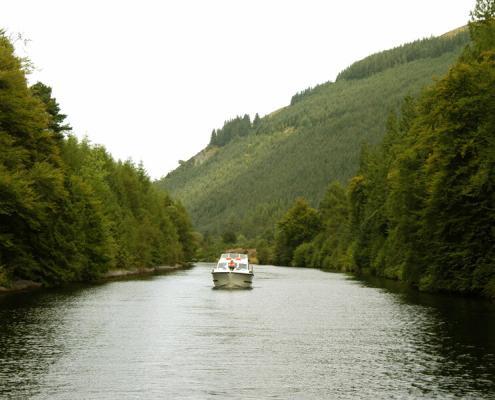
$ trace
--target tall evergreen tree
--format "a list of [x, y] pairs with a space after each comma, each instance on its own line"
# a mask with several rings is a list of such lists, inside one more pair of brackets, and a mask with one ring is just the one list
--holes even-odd
[[30, 88], [34, 96], [38, 98], [44, 103], [46, 111], [47, 111], [50, 117], [49, 128], [53, 131], [55, 135], [58, 139], [62, 139], [64, 137], [64, 133], [69, 133], [72, 129], [69, 124], [65, 123], [66, 115], [61, 113], [60, 107], [56, 99], [52, 97], [52, 88], [40, 82], [38, 82], [30, 87]]
[[214, 128], [211, 134], [209, 145], [216, 145], [217, 143], [217, 134], [215, 129]]

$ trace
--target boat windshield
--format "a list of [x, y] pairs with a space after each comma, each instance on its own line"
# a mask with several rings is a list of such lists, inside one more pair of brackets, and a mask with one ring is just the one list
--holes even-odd
[[241, 263], [236, 267], [236, 269], [241, 270], [247, 270], [248, 268], [247, 264]]
[[247, 260], [248, 256], [246, 254], [234, 253], [222, 253], [220, 257], [220, 259], [234, 259]]
[[227, 263], [225, 262], [219, 262], [217, 266], [218, 269], [226, 269]]

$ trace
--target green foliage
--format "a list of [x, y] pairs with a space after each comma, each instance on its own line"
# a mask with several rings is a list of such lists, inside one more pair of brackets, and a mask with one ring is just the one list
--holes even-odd
[[452, 69], [447, 77], [438, 83], [423, 99], [423, 107], [433, 106], [425, 115], [421, 143], [429, 152], [422, 175], [425, 193], [425, 206], [422, 216], [422, 238], [428, 233], [428, 254], [426, 254], [428, 280], [433, 287], [463, 291], [481, 291], [491, 277], [495, 277], [495, 211], [492, 207], [495, 203], [495, 139], [493, 135], [495, 131], [495, 53], [494, 49], [468, 62], [461, 62]]
[[[266, 252], [266, 259], [277, 264], [365, 272], [405, 281], [423, 290], [435, 290], [495, 296], [495, 138], [495, 30], [493, 0], [478, 0], [469, 25], [470, 44], [465, 31], [418, 42], [372, 56], [352, 66], [341, 74], [337, 82], [320, 85], [295, 95], [290, 106], [266, 116], [245, 136], [233, 136], [223, 147], [201, 159], [192, 159], [158, 183], [179, 196], [190, 210], [197, 227], [219, 233], [227, 220], [237, 220], [240, 231]], [[431, 81], [432, 76], [447, 74], [418, 95], [419, 90]], [[268, 226], [278, 219], [273, 248], [270, 244], [273, 233]], [[305, 196], [309, 201], [299, 200], [286, 212], [297, 196]], [[318, 204], [319, 210], [312, 209], [310, 204]], [[338, 183], [348, 181], [345, 189]], [[326, 189], [327, 181], [335, 182]]]
[[491, 19], [495, 17], [495, 0], [477, 0], [475, 6], [475, 7], [471, 13], [472, 22], [476, 22], [487, 23]]
[[469, 26], [470, 33], [474, 43], [473, 49], [473, 53], [466, 53], [470, 56], [481, 53], [486, 50], [492, 50], [495, 46], [495, 36], [493, 33], [495, 29], [495, 0], [477, 0], [474, 10], [471, 13], [471, 19]]
[[477, 21], [472, 24], [483, 24], [491, 29], [473, 36], [473, 45], [467, 48], [448, 74], [422, 93], [416, 100], [405, 98], [399, 118], [393, 114], [388, 118], [386, 134], [380, 146], [363, 148], [359, 172], [350, 182], [346, 194], [338, 185], [332, 184], [318, 210], [324, 227], [313, 240], [303, 242], [294, 252], [292, 263], [301, 266], [349, 269], [403, 280], [423, 290], [448, 291], [495, 296], [495, 136], [495, 48], [486, 47], [488, 37], [495, 37], [495, 24], [491, 13], [488, 21]]
[[220, 254], [228, 252], [241, 253], [248, 254], [250, 263], [259, 264], [269, 264], [273, 262], [273, 245], [265, 239], [248, 239], [241, 234], [236, 235], [234, 231], [226, 230], [228, 234], [214, 235], [207, 233], [203, 235], [196, 233], [196, 242], [198, 246], [195, 259], [201, 261], [216, 262]]
[[344, 270], [348, 271], [353, 270], [353, 265], [348, 255], [348, 248], [351, 237], [349, 230], [349, 203], [346, 192], [339, 182], [333, 182], [329, 187], [319, 207], [318, 212], [321, 223], [320, 229], [315, 236], [310, 242], [304, 242], [297, 247], [294, 253], [292, 265], [302, 267], [321, 268], [333, 270]]
[[298, 102], [302, 100], [307, 96], [315, 92], [321, 85], [316, 85], [318, 86], [307, 88], [299, 92], [292, 96], [291, 100], [290, 105], [293, 105]]
[[[339, 180], [343, 184], [356, 173], [359, 165], [359, 150], [363, 143], [377, 144], [382, 140], [389, 110], [398, 108], [406, 94], [416, 94], [424, 86], [431, 82], [432, 77], [444, 74], [456, 59], [467, 41], [463, 32], [458, 40], [445, 37], [430, 40], [436, 43], [445, 43], [445, 48], [450, 50], [397, 65], [359, 80], [341, 79], [337, 82], [320, 85], [308, 91], [291, 105], [259, 119], [255, 118], [249, 130], [247, 118], [238, 117], [222, 130], [215, 131], [216, 137], [226, 135], [221, 147], [216, 143], [185, 163], [156, 184], [181, 200], [191, 215], [194, 226], [202, 232], [209, 232], [214, 235], [222, 235], [226, 221], [236, 220], [236, 231], [249, 238], [273, 236], [273, 227], [298, 196], [306, 198], [313, 207], [323, 199], [329, 181]], [[232, 134], [234, 126], [244, 126], [246, 134]], [[426, 40], [421, 45], [430, 46], [430, 41]], [[400, 58], [400, 49], [393, 54]]]
[[419, 40], [385, 51], [375, 54], [355, 63], [341, 72], [337, 77], [337, 81], [343, 79], [347, 80], [358, 79], [362, 79], [391, 68], [417, 60], [433, 58], [439, 57], [445, 53], [451, 52], [468, 43], [469, 39], [469, 34], [466, 30], [462, 30], [454, 35], [447, 35]]
[[109, 240], [108, 256], [110, 267], [139, 268], [162, 264], [173, 264], [192, 259], [195, 251], [195, 244], [191, 224], [183, 206], [179, 203], [173, 202], [167, 194], [156, 190], [141, 165], [137, 167], [130, 161], [115, 162], [102, 146], [92, 146], [86, 141], [79, 143], [76, 138], [69, 136], [63, 147], [63, 154], [67, 164], [69, 173], [83, 179], [90, 185], [102, 208], [103, 216], [99, 221], [104, 221]]
[[[43, 103], [37, 98], [33, 96], [27, 86], [21, 60], [15, 57], [13, 47], [4, 34], [0, 34], [0, 265], [4, 265], [9, 276], [15, 276], [15, 271], [21, 271], [27, 275], [31, 270], [35, 274], [43, 269], [45, 262], [48, 272], [54, 263], [60, 255], [50, 252], [56, 248], [57, 233], [49, 230], [52, 215], [59, 210], [67, 195], [64, 185], [64, 177], [60, 167], [61, 161], [57, 142], [52, 132], [47, 129], [49, 119]], [[33, 258], [29, 253], [32, 248], [41, 258]]]
[[183, 206], [171, 200], [165, 192], [155, 190], [141, 165], [137, 167], [131, 162], [115, 162], [102, 146], [92, 146], [86, 141], [79, 142], [72, 136], [64, 138], [63, 134], [70, 129], [55, 99], [51, 98], [51, 88], [41, 83], [28, 88], [21, 60], [15, 56], [13, 47], [4, 34], [0, 32], [0, 285], [14, 279], [31, 279], [49, 285], [56, 285], [65, 282], [95, 279], [111, 267], [130, 268], [183, 262], [192, 258], [195, 248], [191, 224]]
[[236, 243], [237, 239], [235, 232], [228, 230], [229, 231], [225, 231], [222, 235], [222, 241], [226, 244], [232, 244]]
[[29, 88], [33, 95], [38, 98], [44, 103], [46, 111], [49, 115], [50, 120], [49, 125], [49, 129], [53, 132], [55, 137], [59, 139], [63, 138], [63, 134], [72, 130], [71, 126], [64, 122], [67, 116], [61, 113], [60, 107], [57, 101], [52, 96], [52, 89], [48, 86], [40, 82], [38, 82]]
[[[235, 118], [225, 122], [223, 127], [220, 129], [214, 130], [211, 135], [210, 146], [224, 146], [235, 138], [244, 136], [248, 135], [252, 131], [252, 127], [249, 115], [247, 113], [242, 117], [239, 116]], [[257, 122], [255, 123], [259, 123], [259, 116]]]
[[320, 219], [316, 210], [310, 207], [304, 199], [298, 198], [294, 204], [280, 220], [277, 224], [277, 230], [275, 240], [275, 262], [280, 265], [290, 265], [294, 252], [298, 246], [313, 239], [320, 229]]
[[256, 248], [258, 261], [259, 264], [268, 265], [274, 263], [275, 257], [275, 250], [273, 245], [267, 240], [262, 238], [263, 239], [257, 239], [254, 244], [254, 248]]

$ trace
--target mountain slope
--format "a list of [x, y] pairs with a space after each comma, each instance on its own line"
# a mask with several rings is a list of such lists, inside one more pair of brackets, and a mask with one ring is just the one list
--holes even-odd
[[371, 56], [354, 64], [342, 72], [335, 83], [330, 82], [299, 93], [292, 98], [291, 105], [270, 114], [252, 124], [250, 129], [236, 135], [228, 123], [214, 134], [222, 138], [220, 146], [212, 144], [157, 183], [183, 202], [199, 230], [219, 233], [232, 228], [251, 238], [273, 228], [273, 223], [296, 197], [303, 196], [315, 205], [321, 200], [329, 182], [336, 179], [344, 182], [356, 172], [362, 143], [376, 144], [382, 139], [388, 112], [398, 107], [404, 96], [416, 94], [422, 87], [431, 83], [432, 77], [444, 75], [469, 40], [467, 32], [463, 32], [422, 40]]

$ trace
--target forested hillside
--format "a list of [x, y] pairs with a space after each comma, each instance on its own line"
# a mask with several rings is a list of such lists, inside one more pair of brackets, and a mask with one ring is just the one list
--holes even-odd
[[337, 182], [331, 184], [317, 210], [298, 200], [278, 223], [275, 251], [275, 262], [285, 265], [365, 272], [405, 281], [423, 290], [460, 292], [466, 294], [480, 294], [495, 298], [495, 1], [478, 0], [470, 27], [472, 42], [445, 76], [415, 98], [408, 97], [404, 99], [400, 112], [389, 116], [384, 138], [380, 145], [362, 151], [359, 169], [346, 188]]
[[87, 141], [80, 142], [69, 134], [71, 128], [64, 122], [65, 118], [49, 87], [41, 83], [28, 87], [23, 61], [15, 56], [13, 46], [4, 33], [0, 31], [0, 286], [8, 286], [15, 279], [29, 279], [48, 285], [56, 285], [64, 282], [92, 280], [111, 268], [132, 268], [183, 262], [190, 259], [194, 251], [191, 227], [187, 213], [181, 205], [171, 200], [167, 194], [154, 188], [143, 168], [130, 162], [115, 161], [103, 147], [90, 145]]
[[248, 116], [238, 117], [226, 122], [224, 127], [213, 132], [210, 146], [156, 183], [159, 187], [165, 188], [174, 196], [181, 200], [191, 215], [195, 227], [205, 233], [221, 234], [228, 230], [234, 230], [248, 237], [264, 236], [269, 239], [273, 232], [274, 223], [297, 197], [302, 196], [315, 206], [323, 197], [329, 181], [338, 180], [344, 183], [357, 171], [362, 143], [377, 144], [382, 139], [388, 112], [398, 108], [404, 96], [416, 94], [435, 77], [443, 75], [454, 62], [469, 39], [468, 33], [463, 29], [459, 33], [423, 40], [371, 56], [354, 64], [340, 74], [337, 82], [329, 82], [297, 94], [292, 98], [291, 105], [251, 122]]

